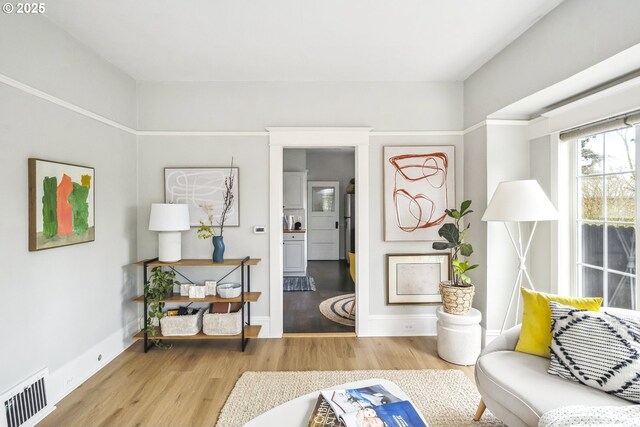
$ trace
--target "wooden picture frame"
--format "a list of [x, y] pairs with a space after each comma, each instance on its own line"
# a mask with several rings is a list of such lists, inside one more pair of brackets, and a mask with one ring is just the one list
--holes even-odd
[[197, 227], [201, 225], [200, 220], [208, 225], [208, 218], [204, 206], [208, 204], [213, 207], [214, 217], [214, 226], [218, 225], [217, 221], [221, 212], [224, 201], [225, 186], [224, 181], [231, 169], [234, 179], [233, 191], [234, 201], [225, 221], [224, 227], [240, 227], [239, 167], [233, 167], [168, 167], [164, 169], [165, 203], [185, 203], [189, 205], [190, 227]]
[[91, 167], [29, 157], [28, 163], [29, 237], [29, 251], [37, 251], [95, 241], [95, 169]]
[[455, 192], [455, 146], [451, 145], [442, 146], [422, 145], [418, 146], [383, 146], [383, 189], [384, 241], [440, 241], [438, 230], [442, 224], [451, 221], [445, 213], [445, 209], [453, 209], [456, 203]]
[[439, 283], [450, 279], [450, 266], [451, 254], [438, 253], [434, 254], [387, 254], [388, 279], [387, 286], [387, 304], [412, 304], [441, 303], [441, 298], [439, 291]]

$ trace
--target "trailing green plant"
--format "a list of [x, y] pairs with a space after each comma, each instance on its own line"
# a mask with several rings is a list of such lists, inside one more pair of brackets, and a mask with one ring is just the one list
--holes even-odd
[[174, 285], [180, 285], [180, 283], [176, 278], [176, 273], [172, 270], [166, 271], [160, 266], [152, 268], [148, 281], [144, 287], [144, 292], [147, 303], [146, 333], [153, 339], [156, 346], [168, 346], [161, 344], [159, 340], [155, 339], [158, 335], [158, 328], [156, 325], [164, 315], [163, 311], [165, 304], [162, 300], [169, 294], [173, 292]]
[[468, 260], [461, 260], [460, 257], [470, 257], [473, 252], [473, 246], [469, 243], [465, 242], [465, 237], [470, 225], [463, 226], [461, 222], [463, 217], [473, 212], [470, 208], [471, 204], [471, 200], [467, 200], [461, 203], [460, 209], [446, 209], [445, 212], [449, 217], [454, 219], [454, 222], [444, 223], [438, 231], [439, 236], [445, 239], [445, 242], [434, 242], [431, 247], [435, 250], [451, 250], [451, 267], [454, 275], [453, 286], [464, 287], [471, 285], [471, 278], [465, 273], [478, 267], [478, 264], [470, 264]]

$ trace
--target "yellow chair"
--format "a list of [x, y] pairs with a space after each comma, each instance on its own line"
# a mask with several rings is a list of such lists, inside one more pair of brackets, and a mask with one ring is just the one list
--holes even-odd
[[[348, 252], [350, 268], [349, 269], [351, 277], [355, 284], [356, 278], [356, 260], [355, 253], [352, 252]], [[354, 301], [351, 308], [349, 313], [349, 317], [353, 316], [355, 317], [354, 313], [355, 311], [355, 298], [354, 296]]]

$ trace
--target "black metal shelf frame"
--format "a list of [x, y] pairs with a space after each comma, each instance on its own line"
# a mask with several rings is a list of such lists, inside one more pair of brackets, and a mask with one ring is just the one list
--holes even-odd
[[[244, 352], [250, 339], [245, 336], [245, 326], [251, 326], [250, 311], [251, 305], [250, 301], [245, 301], [245, 281], [246, 283], [246, 293], [251, 292], [251, 277], [250, 270], [251, 266], [246, 263], [251, 259], [247, 255], [239, 264], [221, 278], [217, 280], [218, 282], [223, 280], [238, 269], [241, 269], [241, 315], [242, 320], [241, 343], [242, 352]], [[148, 305], [146, 293], [143, 292], [144, 299], [143, 308], [143, 315], [145, 320], [143, 345], [145, 354], [149, 349], [153, 347], [151, 340], [148, 336], [146, 325], [148, 320]], [[148, 280], [148, 269], [150, 264], [158, 261], [158, 257], [149, 259], [143, 261], [143, 283], [146, 284]], [[172, 265], [167, 266], [181, 276], [193, 283], [193, 282], [181, 273]], [[225, 265], [212, 264], [211, 267], [221, 267]], [[163, 339], [171, 339], [171, 337], [163, 337], [158, 339], [160, 341]], [[246, 305], [247, 315], [245, 321], [245, 307]]]

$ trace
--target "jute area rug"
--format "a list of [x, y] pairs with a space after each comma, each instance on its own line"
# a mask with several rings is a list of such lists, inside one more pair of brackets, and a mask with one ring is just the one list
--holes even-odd
[[355, 312], [350, 311], [354, 303], [355, 304], [355, 293], [350, 293], [330, 298], [321, 302], [319, 306], [319, 309], [323, 316], [334, 322], [348, 326], [355, 326]]
[[[472, 420], [480, 398], [475, 386], [465, 374], [458, 370], [371, 370], [367, 371], [319, 371], [297, 372], [245, 372], [240, 378], [231, 392], [218, 418], [217, 427], [233, 427], [240, 426], [270, 409], [302, 395], [328, 387], [350, 382], [375, 378], [387, 379], [396, 383], [411, 399], [427, 420], [429, 427], [468, 427], [504, 426], [487, 410], [479, 423]], [[289, 427], [286, 420], [282, 420], [281, 427]]]

